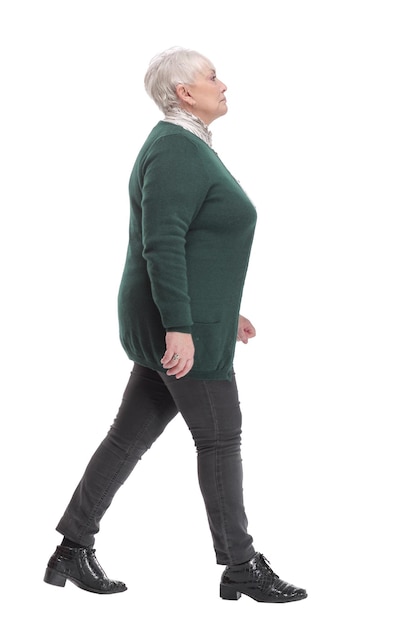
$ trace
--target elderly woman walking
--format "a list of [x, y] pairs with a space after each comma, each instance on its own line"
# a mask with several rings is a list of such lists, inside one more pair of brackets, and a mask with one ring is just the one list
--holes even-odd
[[236, 340], [246, 343], [256, 334], [252, 323], [239, 313], [256, 221], [256, 211], [248, 197], [212, 148], [209, 124], [227, 112], [226, 85], [218, 78], [213, 63], [197, 51], [173, 47], [153, 58], [145, 77], [146, 91], [166, 116], [153, 129], [144, 143], [134, 164], [129, 183], [130, 221], [127, 254], [118, 297], [120, 340], [133, 368], [117, 415], [106, 436], [93, 455], [56, 529], [64, 538], [48, 562], [44, 580], [53, 585], [64, 586], [67, 580], [90, 592], [108, 594], [126, 591], [126, 584], [107, 577], [96, 557], [94, 545], [100, 522], [118, 489], [128, 477], [139, 460], [177, 414], [181, 414], [193, 437], [197, 452], [199, 482], [206, 509], [217, 563], [226, 566], [221, 576], [220, 594], [223, 599], [237, 600], [242, 593], [260, 602], [281, 603], [307, 598], [307, 591], [285, 582], [274, 573], [265, 557], [254, 549], [243, 501], [241, 448], [241, 414], [233, 364]]

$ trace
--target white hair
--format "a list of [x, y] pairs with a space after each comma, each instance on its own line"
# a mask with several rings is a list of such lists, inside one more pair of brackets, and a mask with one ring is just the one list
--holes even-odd
[[175, 88], [180, 84], [192, 84], [199, 72], [203, 71], [206, 67], [213, 68], [212, 63], [203, 55], [196, 51], [179, 47], [172, 47], [153, 57], [150, 62], [148, 69], [145, 75], [144, 82], [146, 91], [160, 109], [166, 113], [177, 107], [179, 103]]

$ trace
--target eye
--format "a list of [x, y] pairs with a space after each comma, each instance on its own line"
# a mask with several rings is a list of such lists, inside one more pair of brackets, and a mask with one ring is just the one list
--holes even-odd
[[214, 74], [211, 78], [211, 79], [214, 83], [217, 79], [217, 76], [215, 75]]

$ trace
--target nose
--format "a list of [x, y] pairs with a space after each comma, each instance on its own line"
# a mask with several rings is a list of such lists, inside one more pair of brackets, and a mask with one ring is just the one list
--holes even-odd
[[221, 92], [223, 93], [227, 91], [227, 86], [221, 81], [219, 81], [221, 85]]

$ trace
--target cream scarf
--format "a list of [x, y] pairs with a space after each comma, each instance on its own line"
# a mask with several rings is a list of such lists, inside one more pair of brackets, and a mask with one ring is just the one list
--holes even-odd
[[208, 145], [212, 148], [212, 133], [208, 129], [201, 119], [190, 113], [178, 106], [177, 108], [173, 109], [165, 115], [164, 121], [167, 122], [178, 125], [184, 128], [200, 138]]

